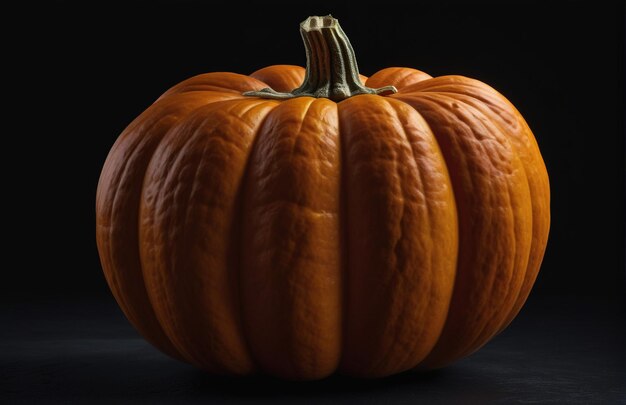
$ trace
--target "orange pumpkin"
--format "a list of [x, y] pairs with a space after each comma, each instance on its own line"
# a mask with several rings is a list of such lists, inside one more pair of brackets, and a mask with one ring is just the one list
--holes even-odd
[[549, 229], [549, 180], [537, 143], [522, 116], [501, 94], [479, 81], [459, 76], [436, 77], [410, 68], [384, 68], [362, 83], [350, 43], [334, 18], [312, 16], [300, 25], [307, 52], [307, 69], [293, 66], [269, 66], [248, 76], [231, 73], [205, 73], [175, 85], [126, 128], [113, 147], [104, 165], [97, 191], [97, 243], [106, 279], [125, 315], [147, 340], [169, 355], [215, 373], [242, 375], [258, 371], [290, 379], [316, 379], [337, 372], [364, 377], [380, 377], [408, 370], [442, 367], [477, 350], [509, 324], [526, 301], [542, 261]]

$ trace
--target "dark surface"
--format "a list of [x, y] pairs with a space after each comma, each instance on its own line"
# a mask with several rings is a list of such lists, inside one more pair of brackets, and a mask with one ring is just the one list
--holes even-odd
[[508, 329], [477, 353], [445, 369], [423, 374], [407, 373], [379, 380], [361, 380], [337, 377], [315, 382], [286, 382], [264, 377], [233, 378], [215, 377], [166, 357], [137, 336], [112, 301], [36, 302], [6, 305], [0, 314], [0, 324], [10, 326], [0, 334], [0, 390], [2, 403], [207, 403], [240, 403], [262, 401], [269, 403], [317, 402], [330, 403], [386, 403], [503, 404], [520, 403], [615, 404], [626, 403], [626, 372], [625, 365], [623, 311], [619, 305], [601, 305], [597, 300], [554, 298], [542, 302], [530, 301], [527, 307]]

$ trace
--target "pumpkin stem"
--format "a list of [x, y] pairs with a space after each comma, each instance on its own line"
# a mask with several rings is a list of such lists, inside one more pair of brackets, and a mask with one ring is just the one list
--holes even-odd
[[258, 91], [251, 91], [243, 93], [243, 95], [274, 99], [286, 99], [305, 96], [320, 98], [328, 98], [334, 101], [340, 101], [359, 94], [381, 94], [394, 93], [398, 90], [393, 86], [387, 86], [375, 89], [364, 86], [360, 81], [357, 63], [354, 51], [345, 33], [340, 26], [338, 20], [329, 15], [327, 16], [311, 16], [300, 24], [300, 31], [304, 42], [307, 59], [306, 73], [303, 84], [290, 92], [278, 92], [270, 88], [265, 88]]

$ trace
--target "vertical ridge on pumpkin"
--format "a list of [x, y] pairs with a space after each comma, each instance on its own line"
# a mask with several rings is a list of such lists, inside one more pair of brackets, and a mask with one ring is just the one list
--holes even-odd
[[463, 83], [467, 82], [472, 84], [464, 89], [466, 93], [452, 93], [455, 97], [459, 98], [479, 109], [506, 130], [513, 146], [516, 150], [526, 171], [531, 197], [533, 216], [532, 231], [533, 237], [529, 254], [529, 261], [524, 281], [514, 305], [509, 315], [500, 328], [498, 333], [504, 329], [518, 313], [528, 297], [538, 274], [547, 243], [550, 224], [550, 189], [547, 171], [536, 141], [528, 125], [522, 116], [508, 100], [491, 88], [484, 84], [472, 79], [463, 78]]
[[341, 260], [339, 228], [339, 154], [336, 104], [326, 99], [303, 97], [285, 101], [269, 114], [259, 134], [250, 158], [250, 168], [246, 183], [246, 196], [243, 215], [244, 221], [241, 280], [243, 316], [247, 337], [255, 360], [262, 370], [270, 374], [292, 379], [315, 379], [324, 377], [335, 371], [340, 353], [341, 293]]
[[[448, 169], [434, 134], [422, 116], [408, 105], [390, 98], [388, 102], [396, 111], [396, 119], [403, 125], [404, 134], [412, 149], [412, 153], [418, 172], [427, 214], [429, 234], [428, 238], [432, 244], [427, 269], [436, 274], [433, 278], [439, 282], [431, 282], [427, 306], [423, 305], [417, 318], [426, 325], [415, 338], [424, 348], [419, 360], [405, 365], [407, 369], [415, 367], [430, 354], [442, 332], [451, 301], [456, 273], [458, 249], [458, 219], [455, 199]], [[422, 72], [416, 71], [416, 75], [423, 80]], [[406, 73], [403, 68], [399, 73]]]
[[253, 364], [243, 337], [243, 330], [239, 321], [239, 302], [232, 287], [236, 277], [236, 252], [232, 249], [235, 205], [251, 144], [263, 118], [277, 103], [260, 100], [242, 99], [210, 104], [183, 120], [167, 134], [156, 151], [147, 170], [142, 195], [140, 226], [141, 253], [144, 275], [150, 298], [162, 326], [175, 345], [193, 364], [213, 372], [223, 374], [246, 374], [252, 372]]
[[342, 146], [344, 152], [347, 216], [347, 252], [348, 258], [346, 320], [340, 372], [365, 377], [385, 376], [413, 368], [428, 354], [438, 338], [449, 303], [456, 264], [456, 215], [452, 190], [446, 167], [436, 142], [426, 122], [411, 107], [399, 102], [374, 96], [363, 95], [346, 100], [339, 105]]
[[[498, 115], [490, 108], [478, 100], [460, 93], [437, 93], [439, 97], [453, 99], [469, 108], [478, 110], [482, 114], [489, 118], [494, 125], [505, 135], [510, 142], [514, 152], [519, 158], [528, 186], [530, 197], [532, 216], [530, 224], [532, 236], [538, 231], [534, 225], [538, 218], [537, 204], [541, 201], [537, 199], [537, 191], [535, 185], [542, 178], [535, 178], [537, 173], [533, 170], [537, 165], [529, 164], [528, 159], [525, 155], [528, 151], [520, 143], [518, 131], [515, 126], [520, 125], [514, 117], [512, 121], [504, 119]], [[539, 248], [537, 241], [533, 236], [530, 249], [515, 253], [527, 256], [527, 267], [519, 271], [523, 274], [522, 283], [519, 289], [512, 291], [515, 296], [513, 305], [501, 322], [499, 327], [494, 330], [486, 331], [484, 335], [477, 337], [476, 341], [484, 343], [471, 345], [476, 347], [475, 351], [505, 328], [516, 314], [528, 295], [538, 271], [538, 264], [533, 263], [533, 258], [537, 256], [535, 250]], [[541, 243], [545, 248], [545, 240]], [[521, 135], [527, 139], [526, 135]]]
[[188, 114], [211, 100], [211, 95], [196, 93], [192, 94], [177, 95], [161, 100], [154, 104], [127, 127], [109, 153], [99, 181], [96, 199], [97, 244], [105, 277], [117, 302], [127, 318], [148, 341], [165, 353], [182, 361], [183, 357], [174, 347], [159, 323], [148, 297], [143, 277], [138, 249], [139, 245], [137, 224], [141, 189], [145, 172], [151, 158], [160, 141], [180, 117]]
[[502, 331], [513, 319], [518, 313], [528, 297], [538, 274], [547, 243], [550, 224], [550, 189], [547, 171], [536, 140], [526, 121], [513, 105], [500, 93], [488, 85], [477, 80], [461, 76], [443, 76], [416, 85], [404, 90], [446, 94], [472, 106], [478, 109], [505, 130], [512, 145], [517, 151], [526, 172], [530, 191], [533, 215], [532, 231], [533, 237], [529, 257], [529, 261], [523, 284], [515, 304], [507, 318], [503, 323], [498, 332]]
[[503, 132], [478, 110], [437, 94], [425, 93], [398, 94], [398, 99], [414, 107], [428, 122], [441, 146], [446, 162], [449, 167], [458, 208], [460, 228], [459, 265], [451, 305], [442, 336], [433, 351], [421, 366], [425, 368], [440, 367], [475, 351], [496, 333], [512, 307], [522, 284], [528, 261], [531, 239], [532, 214], [527, 180], [521, 162]]

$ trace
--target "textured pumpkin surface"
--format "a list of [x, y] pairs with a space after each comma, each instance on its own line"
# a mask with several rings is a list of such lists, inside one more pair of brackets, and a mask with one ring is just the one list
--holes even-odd
[[249, 76], [217, 72], [196, 76], [172, 88], [129, 125], [112, 148], [101, 175], [97, 195], [97, 242], [106, 279], [126, 316], [147, 340], [169, 355], [216, 373], [237, 374], [264, 372], [291, 379], [316, 379], [336, 372], [369, 377], [384, 376], [415, 368], [439, 368], [475, 351], [508, 325], [526, 300], [539, 270], [549, 230], [549, 183], [537, 143], [520, 113], [501, 95], [482, 82], [459, 76], [432, 77], [415, 69], [391, 68], [377, 72], [364, 83], [370, 87], [394, 85], [398, 92], [389, 96], [358, 95], [337, 103], [325, 98], [300, 97], [281, 101], [242, 96], [242, 92], [267, 88], [285, 92], [298, 86], [305, 76], [304, 68], [283, 65], [264, 68]]

